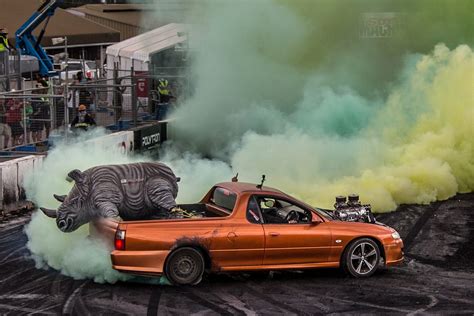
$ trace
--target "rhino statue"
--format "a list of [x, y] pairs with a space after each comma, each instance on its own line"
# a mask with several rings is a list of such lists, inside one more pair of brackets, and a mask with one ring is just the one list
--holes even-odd
[[61, 204], [57, 210], [44, 208], [40, 209], [49, 217], [56, 218], [56, 222], [59, 229], [64, 232], [72, 232], [89, 221], [102, 217], [120, 217], [124, 220], [137, 220], [168, 212], [176, 206], [175, 198], [178, 192], [178, 179], [169, 167], [161, 163], [144, 162], [127, 164], [98, 166], [82, 171], [76, 169], [71, 171], [68, 175], [75, 183], [68, 195], [53, 195]]

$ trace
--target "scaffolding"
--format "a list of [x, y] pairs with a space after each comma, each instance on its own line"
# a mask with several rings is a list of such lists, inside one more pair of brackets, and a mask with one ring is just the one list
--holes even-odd
[[[78, 114], [79, 105], [84, 104], [88, 112], [94, 119], [97, 125], [112, 131], [126, 130], [143, 124], [165, 119], [163, 113], [170, 112], [189, 95], [189, 81], [183, 70], [162, 68], [151, 73], [135, 72], [134, 69], [120, 70], [117, 63], [114, 68], [107, 70], [114, 72], [111, 78], [100, 78], [93, 80], [80, 76], [68, 81], [65, 76], [50, 77], [47, 81], [38, 81], [35, 86], [28, 88], [12, 89], [12, 80], [22, 84], [21, 76], [8, 74], [10, 87], [0, 92], [0, 150], [19, 150], [45, 148], [57, 139], [72, 137], [74, 133], [71, 123]], [[156, 89], [158, 78], [166, 78], [170, 83], [170, 89], [175, 98], [169, 103], [161, 103]], [[167, 111], [159, 111], [166, 107]]]

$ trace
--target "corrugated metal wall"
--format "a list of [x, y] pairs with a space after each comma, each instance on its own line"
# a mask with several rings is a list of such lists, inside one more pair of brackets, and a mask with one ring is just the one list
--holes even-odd
[[135, 26], [119, 22], [104, 18], [95, 16], [94, 15], [86, 14], [85, 17], [90, 20], [118, 31], [120, 32], [120, 40], [122, 41], [131, 37], [133, 37], [146, 31], [142, 28]]

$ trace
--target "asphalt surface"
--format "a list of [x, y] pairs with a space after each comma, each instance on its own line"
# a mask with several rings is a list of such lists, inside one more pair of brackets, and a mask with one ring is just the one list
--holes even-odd
[[424, 206], [414, 205], [403, 205], [395, 212], [380, 215], [377, 219], [397, 229], [405, 240], [407, 254], [405, 263], [400, 266], [379, 271], [373, 277], [366, 279], [352, 279], [333, 269], [286, 272], [272, 272], [268, 274], [249, 274], [245, 273], [214, 275], [207, 277], [200, 285], [193, 287], [176, 287], [133, 282], [111, 284], [97, 284], [90, 280], [77, 280], [64, 276], [53, 270], [36, 269], [26, 247], [27, 238], [22, 229], [29, 219], [28, 215], [12, 219], [0, 225], [0, 314], [46, 314], [105, 315], [109, 314], [158, 315], [221, 315], [332, 314], [474, 314], [474, 193], [456, 195], [453, 199]]

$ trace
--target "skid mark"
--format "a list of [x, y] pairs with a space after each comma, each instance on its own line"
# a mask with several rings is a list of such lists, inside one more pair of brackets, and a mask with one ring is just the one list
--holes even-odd
[[433, 307], [437, 305], [439, 301], [436, 297], [432, 295], [428, 295], [429, 298], [430, 296], [431, 301], [426, 307], [422, 308], [408, 314], [408, 316], [416, 315], [417, 314], [426, 312], [428, 310]]
[[153, 316], [158, 315], [158, 311], [161, 297], [162, 293], [162, 288], [158, 286], [155, 286], [150, 296], [149, 301], [147, 312], [147, 316]]
[[62, 312], [63, 314], [67, 314], [68, 315], [72, 314], [76, 301], [80, 296], [80, 294], [82, 290], [90, 281], [84, 281], [80, 286], [76, 288], [73, 292], [67, 299], [63, 307]]

